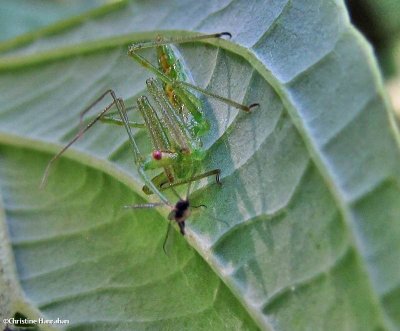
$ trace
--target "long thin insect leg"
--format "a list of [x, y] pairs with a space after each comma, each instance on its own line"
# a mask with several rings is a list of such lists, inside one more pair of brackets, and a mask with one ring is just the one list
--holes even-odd
[[[109, 89], [104, 92], [95, 100], [89, 105], [80, 113], [79, 124], [79, 131], [83, 131], [83, 119], [85, 115], [86, 114], [98, 103], [108, 94], [110, 94], [114, 100], [115, 103], [116, 97], [115, 92], [111, 89]], [[102, 116], [100, 119], [102, 122], [115, 124], [119, 125], [123, 125], [118, 123], [118, 119], [111, 117], [111, 118], [108, 116], [112, 116], [118, 114], [118, 112], [112, 112], [107, 116]], [[144, 128], [144, 125], [140, 123], [132, 122], [130, 120], [130, 123], [131, 127], [140, 128]], [[137, 108], [133, 106], [131, 107], [127, 107], [126, 110], [127, 111], [136, 109]], [[115, 120], [115, 122], [112, 121]]]
[[156, 111], [150, 103], [146, 96], [138, 98], [137, 103], [138, 101], [139, 110], [145, 122], [153, 147], [157, 150], [170, 150], [171, 146], [166, 132], [169, 127], [165, 128], [166, 124], [160, 120], [158, 115]]
[[[184, 124], [182, 119], [173, 107], [165, 95], [165, 92], [159, 84], [158, 80], [151, 78], [146, 81], [147, 88], [149, 92], [155, 101], [155, 105], [158, 109], [162, 119], [162, 123], [166, 128], [168, 132], [173, 138], [174, 142], [179, 145], [180, 150], [189, 150], [189, 141], [191, 138], [190, 134], [187, 129], [187, 125]], [[169, 150], [169, 146], [165, 146], [164, 148]]]
[[71, 141], [66, 145], [54, 156], [52, 158], [48, 163], [44, 172], [39, 188], [43, 189], [46, 185], [48, 177], [52, 164], [74, 143], [81, 138], [84, 133], [88, 130], [107, 112], [115, 105], [118, 103], [117, 98], [113, 90], [108, 90], [90, 106], [91, 107], [98, 102], [108, 93], [112, 96], [113, 100], [110, 104], [101, 111], [92, 121], [87, 124], [87, 126], [79, 130], [79, 131]]
[[170, 38], [164, 39], [159, 37], [155, 40], [148, 41], [135, 43], [130, 46], [128, 52], [135, 52], [138, 50], [148, 48], [152, 48], [163, 45], [172, 44], [178, 44], [185, 43], [202, 40], [209, 39], [213, 39], [220, 38], [223, 36], [227, 36], [229, 39], [233, 36], [228, 32], [221, 32], [223, 33], [218, 33], [203, 35], [192, 36], [182, 37], [181, 38], [177, 37]]
[[[114, 112], [109, 112], [108, 114], [103, 116], [100, 120], [101, 122], [109, 124], [113, 124], [122, 126], [123, 124], [122, 120], [118, 117], [114, 117], [119, 115], [118, 111], [112, 111]], [[133, 128], [146, 128], [145, 124], [132, 121], [129, 121], [129, 125]], [[126, 107], [126, 111], [133, 110], [138, 110], [138, 108], [134, 106], [130, 106], [132, 107]]]
[[124, 208], [129, 209], [138, 209], [153, 208], [166, 205], [162, 202], [157, 202], [155, 203], [148, 203], [142, 204], [128, 205], [124, 206]]
[[[137, 102], [138, 104], [139, 110], [143, 118], [154, 149], [157, 151], [166, 151], [171, 149], [171, 145], [168, 137], [167, 132], [171, 132], [174, 130], [168, 125], [167, 121], [161, 121], [156, 111], [145, 96], [138, 98]], [[164, 172], [168, 180], [169, 181], [173, 181], [174, 175], [173, 168], [169, 166], [164, 166]], [[148, 80], [146, 83], [148, 86], [149, 93], [153, 95], [153, 98], [155, 98], [154, 93], [151, 88], [150, 89]], [[160, 107], [158, 101], [156, 101], [156, 106]], [[162, 109], [159, 113], [163, 114]]]
[[126, 130], [128, 135], [131, 148], [134, 157], [134, 161], [139, 173], [147, 186], [153, 191], [153, 193], [157, 194], [162, 201], [167, 205], [173, 207], [169, 202], [167, 198], [161, 193], [147, 176], [144, 169], [143, 162], [143, 158], [140, 152], [132, 132], [129, 124], [129, 120], [126, 112], [124, 103], [122, 99], [118, 99], [116, 103], [117, 108]]
[[160, 190], [162, 191], [173, 187], [200, 180], [200, 179], [215, 175], [216, 177], [216, 181], [219, 185], [220, 183], [220, 176], [221, 170], [219, 169], [215, 169], [198, 175], [196, 175], [187, 179], [180, 180], [173, 183], [166, 183], [163, 185], [161, 185]]
[[84, 128], [83, 123], [83, 119], [86, 113], [88, 112], [97, 104], [108, 94], [110, 94], [114, 101], [113, 103], [113, 105], [116, 99], [115, 94], [115, 92], [111, 89], [109, 89], [104, 92], [96, 99], [90, 104], [82, 111], [81, 111], [79, 119], [79, 132], [81, 132]]
[[235, 108], [242, 110], [246, 112], [250, 112], [252, 108], [258, 107], [259, 105], [258, 103], [254, 103], [250, 105], [244, 105], [236, 102], [228, 98], [223, 97], [194, 85], [184, 81], [180, 81], [177, 80], [173, 81], [172, 86], [184, 86], [190, 88], [199, 92], [205, 95], [216, 99]]
[[[114, 110], [116, 111], [109, 112], [107, 116], [107, 117], [110, 116], [115, 116], [115, 115], [119, 116], [118, 110]], [[131, 110], [137, 110], [139, 109], [135, 106], [129, 106], [131, 107], [126, 107], [126, 112], [130, 111]]]
[[163, 247], [164, 254], [165, 253], [167, 255], [166, 249], [166, 245], [169, 235], [169, 234], [171, 227], [171, 222], [172, 221], [168, 222], [168, 225], [167, 230], [163, 244], [162, 248]]
[[238, 109], [248, 112], [253, 108], [259, 106], [259, 104], [255, 103], [248, 106], [236, 102], [227, 98], [218, 95], [196, 86], [189, 83], [172, 79], [168, 76], [146, 59], [142, 56], [137, 53], [137, 49], [129, 48], [128, 54], [140, 64], [144, 67], [148, 69], [156, 75], [159, 79], [165, 83], [173, 86], [178, 88], [175, 89], [175, 93], [184, 100], [186, 95], [179, 90], [179, 87], [185, 86], [196, 90], [206, 95], [217, 99], [218, 100]]

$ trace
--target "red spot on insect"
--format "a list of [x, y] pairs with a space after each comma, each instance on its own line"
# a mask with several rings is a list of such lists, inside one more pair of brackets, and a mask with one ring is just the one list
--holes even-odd
[[152, 156], [155, 160], [161, 160], [162, 156], [162, 152], [158, 150], [154, 150], [156, 151], [153, 151]]

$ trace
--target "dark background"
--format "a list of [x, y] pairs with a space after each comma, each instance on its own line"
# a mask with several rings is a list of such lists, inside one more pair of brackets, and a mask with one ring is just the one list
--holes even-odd
[[393, 77], [400, 68], [396, 68], [395, 47], [400, 45], [400, 0], [346, 0], [352, 21], [372, 44], [374, 48], [384, 75], [387, 79]]

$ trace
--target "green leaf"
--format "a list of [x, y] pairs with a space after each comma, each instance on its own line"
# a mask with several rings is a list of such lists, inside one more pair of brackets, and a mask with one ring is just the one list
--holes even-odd
[[[70, 330], [194, 329], [226, 330], [239, 329], [287, 330], [394, 330], [400, 327], [400, 273], [399, 256], [400, 170], [399, 135], [385, 103], [381, 80], [370, 48], [349, 23], [342, 1], [234, 1], [134, 1], [101, 17], [96, 16], [67, 29], [63, 24], [51, 28], [51, 34], [42, 33], [39, 40], [24, 38], [0, 46], [4, 53], [0, 63], [0, 186], [4, 209], [1, 258], [4, 288], [12, 295], [1, 312], [5, 315], [17, 311], [27, 316], [70, 319]], [[163, 36], [189, 35], [194, 31], [208, 32], [229, 31], [234, 36], [231, 41], [186, 44], [178, 46], [197, 85], [244, 103], [260, 102], [261, 107], [250, 114], [241, 113], [214, 100], [204, 99], [205, 114], [212, 122], [212, 131], [204, 140], [209, 155], [203, 166], [208, 169], [221, 168], [223, 185], [219, 187], [212, 182], [202, 182], [192, 194], [193, 202], [208, 205], [207, 211], [199, 211], [188, 223], [188, 237], [174, 235], [167, 257], [162, 251], [168, 209], [132, 211], [121, 208], [127, 204], [143, 202], [142, 183], [134, 168], [124, 131], [119, 127], [98, 124], [60, 160], [54, 168], [45, 192], [37, 188], [47, 162], [77, 131], [80, 111], [110, 86], [131, 105], [144, 92], [145, 80], [151, 74], [125, 55], [129, 42]], [[137, 138], [144, 149], [149, 148], [145, 134], [138, 131]], [[146, 50], [142, 54], [155, 62], [153, 50]]]
[[61, 19], [75, 15], [105, 3], [108, 0], [87, 0], [83, 2], [78, 0], [70, 0], [66, 2], [47, 0], [36, 1], [28, 0], [3, 0], [0, 4], [0, 40], [5, 40], [16, 36], [20, 34], [28, 32], [57, 21]]
[[390, 97], [391, 102], [398, 120], [400, 119], [400, 39], [394, 47], [394, 49], [393, 53], [395, 56], [395, 64], [397, 75], [385, 83]]

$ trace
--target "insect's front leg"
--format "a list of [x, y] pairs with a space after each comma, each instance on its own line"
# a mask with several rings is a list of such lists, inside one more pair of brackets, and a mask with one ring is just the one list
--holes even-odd
[[[120, 117], [127, 132], [130, 144], [131, 149], [133, 153], [134, 159], [135, 164], [138, 170], [138, 172], [144, 181], [146, 186], [148, 186], [151, 191], [159, 196], [160, 200], [167, 205], [172, 206], [168, 200], [159, 190], [153, 183], [147, 175], [145, 167], [145, 160], [142, 155], [138, 147], [138, 145], [134, 137], [130, 126], [129, 125], [129, 120], [126, 111], [124, 103], [122, 99], [118, 99], [118, 101], [116, 104]], [[137, 101], [139, 102], [141, 98]]]

